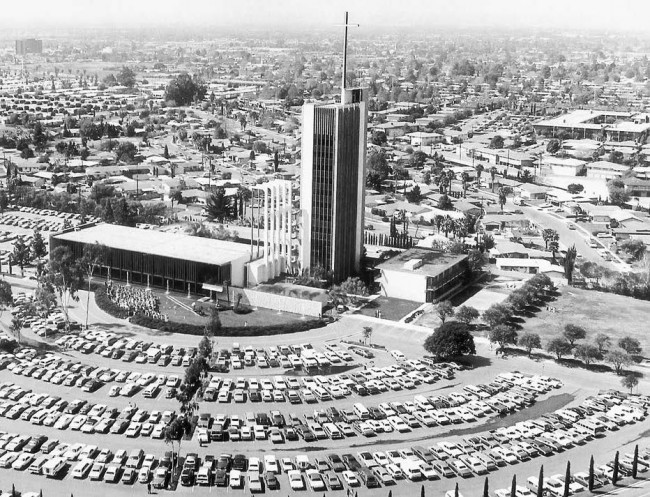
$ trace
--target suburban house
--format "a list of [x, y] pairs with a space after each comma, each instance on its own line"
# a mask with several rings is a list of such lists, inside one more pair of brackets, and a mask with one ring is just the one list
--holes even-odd
[[548, 187], [541, 186], [530, 183], [523, 183], [516, 187], [515, 191], [520, 197], [522, 199], [531, 201], [536, 200], [544, 201], [546, 199], [546, 195], [549, 189]]
[[482, 219], [482, 223], [486, 231], [501, 231], [506, 229], [521, 228], [526, 228], [530, 226], [530, 220], [526, 215], [520, 214], [488, 214]]
[[578, 176], [584, 172], [587, 163], [585, 161], [573, 158], [569, 158], [550, 156], [546, 156], [542, 161], [542, 166], [539, 174], [546, 175], [573, 176]]
[[622, 177], [625, 172], [629, 170], [629, 167], [624, 165], [602, 160], [587, 164], [587, 177], [608, 180]]

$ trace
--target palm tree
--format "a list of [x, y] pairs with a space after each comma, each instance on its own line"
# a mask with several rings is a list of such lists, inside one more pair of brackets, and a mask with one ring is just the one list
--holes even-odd
[[463, 194], [464, 198], [466, 198], [467, 184], [468, 186], [469, 179], [469, 175], [466, 171], [461, 174], [462, 186]]
[[452, 179], [453, 181], [456, 177], [454, 172], [451, 169], [447, 171], [446, 175], [448, 179], [449, 191], [450, 194], [452, 190]]
[[490, 172], [492, 184], [492, 192], [494, 192], [494, 187], [495, 179], [497, 172], [497, 170], [495, 166], [493, 166], [490, 168]]
[[444, 220], [442, 226], [442, 228], [444, 232], [446, 237], [448, 237], [449, 232], [453, 232], [455, 226], [454, 221], [449, 215], [447, 215]]
[[476, 180], [477, 186], [480, 186], [480, 179], [481, 175], [484, 170], [484, 166], [483, 165], [479, 163], [476, 167]]
[[436, 215], [434, 218], [434, 223], [437, 229], [437, 232], [440, 233], [441, 227], [442, 226], [444, 221], [444, 217], [441, 215]]
[[500, 187], [498, 192], [499, 200], [499, 204], [502, 212], [507, 201], [507, 197], [505, 189], [502, 187]]

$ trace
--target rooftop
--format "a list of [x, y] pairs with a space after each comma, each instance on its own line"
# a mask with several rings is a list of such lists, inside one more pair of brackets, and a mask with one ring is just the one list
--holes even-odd
[[57, 239], [88, 244], [99, 243], [115, 249], [151, 254], [156, 256], [187, 260], [214, 265], [223, 265], [249, 254], [250, 248], [246, 245], [225, 241], [179, 234], [170, 233], [154, 230], [146, 230], [109, 224], [101, 224], [77, 230], [54, 235]]
[[[452, 267], [463, 260], [467, 259], [467, 254], [455, 255], [421, 247], [415, 247], [405, 251], [377, 266], [380, 270], [398, 271], [408, 273], [414, 273], [429, 276], [434, 276]], [[415, 261], [421, 261], [421, 264], [411, 265], [412, 269], [406, 267]]]

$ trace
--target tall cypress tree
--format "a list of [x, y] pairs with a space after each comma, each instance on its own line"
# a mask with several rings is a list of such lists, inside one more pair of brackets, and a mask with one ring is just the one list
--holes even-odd
[[638, 470], [638, 457], [639, 459], [638, 450], [638, 443], [635, 447], [633, 460], [632, 467], [632, 476], [635, 480], [637, 478]]
[[489, 486], [488, 477], [486, 477], [484, 482], [483, 497], [489, 497]]
[[516, 475], [513, 475], [511, 487], [511, 490], [510, 497], [516, 497]]
[[566, 474], [565, 472], [564, 490], [563, 497], [569, 497], [570, 484], [571, 480], [571, 476], [570, 461], [567, 461]]
[[613, 485], [617, 485], [619, 478], [619, 452], [617, 451], [615, 455], [614, 461], [614, 465], [612, 477], [612, 481]]
[[544, 469], [543, 464], [540, 468], [540, 470], [538, 478], [537, 497], [543, 497], [544, 491]]
[[454, 492], [454, 497], [458, 497], [460, 496], [458, 482], [456, 482]]
[[593, 454], [590, 459], [589, 469], [588, 484], [588, 488], [590, 492], [592, 492], [594, 487], [594, 461]]

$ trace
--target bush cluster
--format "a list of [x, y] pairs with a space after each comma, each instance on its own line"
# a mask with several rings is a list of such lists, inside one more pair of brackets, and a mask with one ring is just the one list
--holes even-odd
[[105, 312], [112, 316], [121, 319], [126, 319], [129, 315], [128, 310], [122, 308], [117, 305], [111, 300], [106, 292], [106, 288], [102, 285], [97, 285], [95, 288], [95, 301], [98, 307]]
[[[265, 326], [223, 327], [215, 334], [218, 336], [259, 336], [285, 334], [301, 332], [325, 326], [326, 322], [319, 319], [303, 320], [282, 324]], [[181, 323], [169, 321], [165, 321], [138, 314], [131, 318], [132, 323], [145, 327], [171, 333], [176, 333], [200, 336], [204, 334], [205, 326], [186, 323]]]

